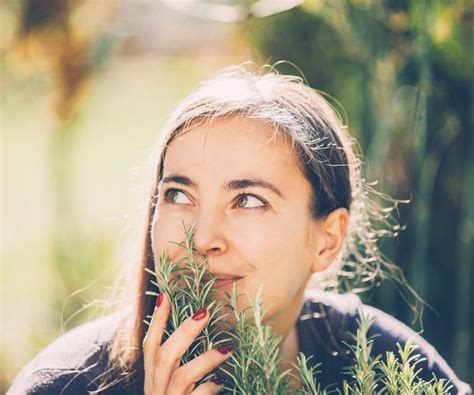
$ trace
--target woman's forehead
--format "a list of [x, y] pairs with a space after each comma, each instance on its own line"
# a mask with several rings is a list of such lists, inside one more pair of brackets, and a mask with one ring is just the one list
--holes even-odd
[[235, 116], [234, 117], [218, 118], [208, 122], [202, 122], [179, 133], [168, 145], [166, 159], [182, 159], [181, 155], [185, 152], [187, 157], [200, 155], [217, 159], [222, 158], [229, 158], [259, 161], [282, 159], [291, 162], [287, 164], [297, 163], [295, 152], [292, 148], [291, 140], [289, 136], [261, 120]]
[[289, 137], [260, 120], [239, 117], [215, 119], [211, 122], [202, 123], [175, 138], [169, 145], [164, 161], [164, 175], [173, 173], [186, 174], [193, 174], [197, 177], [207, 176], [221, 179], [258, 177], [270, 179], [275, 181], [287, 178], [303, 177], [299, 167], [299, 163]]

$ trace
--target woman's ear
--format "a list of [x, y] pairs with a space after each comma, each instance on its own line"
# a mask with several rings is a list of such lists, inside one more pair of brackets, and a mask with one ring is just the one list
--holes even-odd
[[338, 254], [341, 248], [346, 232], [349, 219], [349, 213], [347, 209], [343, 208], [338, 208], [330, 213], [327, 217], [319, 222], [319, 239], [317, 245], [316, 256], [313, 262], [311, 269], [313, 273], [323, 271], [331, 264]]

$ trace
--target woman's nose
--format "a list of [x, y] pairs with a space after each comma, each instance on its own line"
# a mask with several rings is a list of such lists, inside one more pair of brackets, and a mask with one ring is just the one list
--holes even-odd
[[211, 214], [207, 213], [200, 213], [196, 219], [194, 236], [193, 238], [196, 249], [203, 255], [214, 255], [222, 253], [226, 250], [227, 244], [224, 235], [224, 221], [217, 214]]

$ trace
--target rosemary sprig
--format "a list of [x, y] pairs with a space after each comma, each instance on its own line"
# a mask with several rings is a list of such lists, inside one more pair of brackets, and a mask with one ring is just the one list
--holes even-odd
[[[388, 351], [385, 356], [372, 356], [373, 338], [368, 338], [368, 331], [374, 319], [361, 315], [357, 331], [354, 336], [355, 344], [347, 344], [352, 354], [354, 364], [344, 372], [347, 378], [338, 389], [335, 383], [323, 389], [315, 377], [319, 374], [324, 374], [320, 363], [315, 364], [312, 368], [308, 368], [308, 361], [315, 356], [307, 357], [301, 352], [293, 366], [295, 373], [290, 369], [282, 370], [282, 359], [280, 355], [281, 338], [272, 333], [270, 326], [263, 324], [265, 313], [262, 307], [262, 287], [258, 290], [255, 301], [250, 300], [250, 306], [238, 309], [238, 299], [244, 295], [237, 295], [235, 285], [230, 293], [213, 289], [215, 278], [207, 269], [207, 260], [198, 254], [194, 246], [193, 237], [195, 226], [186, 229], [183, 222], [185, 242], [176, 244], [185, 250], [187, 256], [177, 261], [171, 261], [166, 253], [160, 254], [160, 263], [157, 272], [146, 270], [157, 279], [151, 282], [169, 297], [171, 304], [171, 311], [169, 321], [165, 332], [164, 341], [189, 317], [200, 308], [206, 307], [211, 315], [205, 328], [182, 357], [181, 364], [186, 363], [208, 350], [223, 344], [232, 344], [234, 348], [230, 358], [217, 372], [212, 372], [205, 376], [197, 385], [212, 378], [216, 375], [226, 375], [223, 392], [233, 394], [302, 394], [325, 395], [330, 393], [366, 395], [373, 394], [408, 395], [437, 395], [448, 394], [452, 386], [435, 377], [427, 383], [418, 377], [420, 370], [415, 368], [422, 360], [418, 354], [413, 354], [417, 347], [408, 341], [403, 348], [398, 344], [400, 359], [396, 358], [394, 353]], [[298, 388], [292, 388], [291, 378], [302, 384]], [[148, 291], [147, 295], [156, 297], [157, 293]], [[220, 293], [221, 298], [214, 298]], [[150, 316], [145, 323], [149, 324]]]

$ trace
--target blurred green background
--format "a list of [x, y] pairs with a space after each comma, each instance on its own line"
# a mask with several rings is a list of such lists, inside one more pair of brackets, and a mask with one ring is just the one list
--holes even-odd
[[[364, 164], [368, 180], [379, 180], [376, 188], [398, 199], [410, 199], [410, 203], [399, 205], [399, 222], [407, 227], [397, 239], [387, 239], [382, 246], [385, 253], [403, 268], [410, 282], [435, 311], [425, 309], [423, 334], [465, 381], [474, 382], [473, 296], [474, 226], [474, 43], [474, 1], [302, 0], [247, 1], [151, 0], [25, 0], [0, 2], [2, 216], [0, 392], [4, 392], [19, 368], [62, 332], [101, 314], [116, 271], [132, 261], [148, 187], [147, 159], [161, 125], [176, 104], [196, 83], [228, 64], [252, 60], [260, 64], [285, 60], [296, 64], [312, 86], [334, 96], [344, 108], [351, 133], [358, 138], [366, 159]], [[386, 282], [363, 298], [409, 324], [413, 316], [393, 285]], [[277, 68], [284, 73], [299, 74], [295, 67], [286, 62]]]

